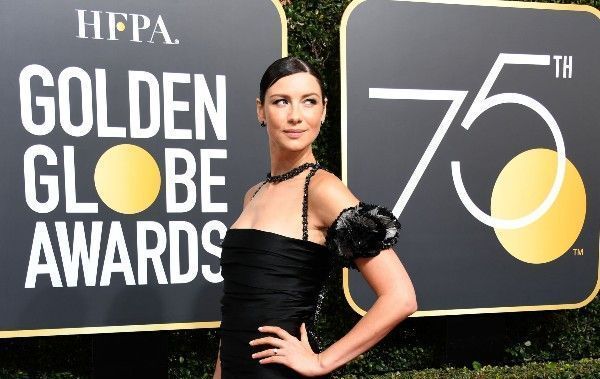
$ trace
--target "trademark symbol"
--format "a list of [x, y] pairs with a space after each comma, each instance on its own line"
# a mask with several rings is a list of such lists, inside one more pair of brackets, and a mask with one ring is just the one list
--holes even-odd
[[573, 255], [579, 256], [583, 256], [584, 254], [584, 249], [582, 248], [573, 248], [572, 251], [573, 251]]
[[568, 78], [572, 78], [573, 64], [573, 57], [571, 56], [554, 55], [553, 58], [555, 62], [555, 78], [561, 78], [565, 79]]

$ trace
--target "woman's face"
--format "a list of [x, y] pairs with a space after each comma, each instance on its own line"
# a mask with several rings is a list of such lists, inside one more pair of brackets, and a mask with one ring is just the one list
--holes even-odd
[[280, 78], [266, 91], [263, 105], [257, 98], [257, 114], [259, 122], [265, 121], [271, 145], [285, 150], [298, 151], [303, 150], [315, 140], [320, 130], [321, 123], [325, 120], [326, 108], [326, 99], [322, 98], [321, 90], [317, 79], [309, 73], [297, 73]]

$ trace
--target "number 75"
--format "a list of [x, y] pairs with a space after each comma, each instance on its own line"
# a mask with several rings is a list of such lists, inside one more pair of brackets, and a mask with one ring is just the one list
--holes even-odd
[[[511, 54], [500, 53], [461, 123], [464, 128], [468, 130], [479, 116], [492, 107], [504, 104], [519, 104], [536, 112], [545, 122], [549, 128], [556, 145], [557, 157], [557, 168], [554, 181], [546, 197], [535, 210], [524, 216], [514, 219], [500, 219], [487, 214], [475, 205], [469, 196], [462, 180], [460, 161], [451, 161], [451, 172], [455, 188], [461, 201], [468, 211], [478, 220], [491, 227], [505, 229], [517, 229], [532, 223], [545, 214], [557, 198], [564, 179], [566, 164], [565, 147], [561, 132], [556, 121], [549, 111], [538, 101], [528, 96], [517, 93], [502, 93], [487, 97], [489, 92], [499, 75], [504, 65], [511, 64], [549, 66], [550, 62], [550, 55]], [[393, 209], [394, 216], [399, 217], [415, 189], [467, 95], [468, 91], [445, 90], [379, 88], [369, 88], [369, 98], [376, 99], [419, 100], [444, 100], [451, 101], [450, 106], [407, 183]]]

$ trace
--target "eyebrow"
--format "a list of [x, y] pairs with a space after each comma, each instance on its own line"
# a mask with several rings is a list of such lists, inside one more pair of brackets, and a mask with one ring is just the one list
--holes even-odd
[[[290, 95], [280, 94], [273, 94], [269, 96], [270, 98], [277, 97], [281, 97], [288, 98], [289, 96]], [[319, 97], [321, 96], [316, 93], [312, 92], [313, 93], [310, 93], [302, 95], [302, 97], [316, 96]]]

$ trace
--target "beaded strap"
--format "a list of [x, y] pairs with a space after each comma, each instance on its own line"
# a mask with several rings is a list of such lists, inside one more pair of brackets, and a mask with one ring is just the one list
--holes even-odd
[[310, 172], [306, 175], [303, 191], [302, 217], [302, 240], [308, 240], [308, 219], [307, 221], [308, 213], [308, 190], [309, 182], [312, 177], [320, 167], [318, 163], [316, 166], [312, 167]]
[[[321, 168], [320, 164], [316, 163], [310, 170], [305, 179], [303, 191], [302, 216], [302, 240], [308, 240], [308, 188], [310, 180], [314, 175], [319, 168]], [[267, 179], [261, 183], [253, 194], [252, 199], [256, 194], [269, 180]]]
[[252, 197], [253, 198], [256, 194], [262, 187], [266, 182], [267, 184], [267, 180], [266, 180], [262, 182], [257, 189], [253, 194]]

